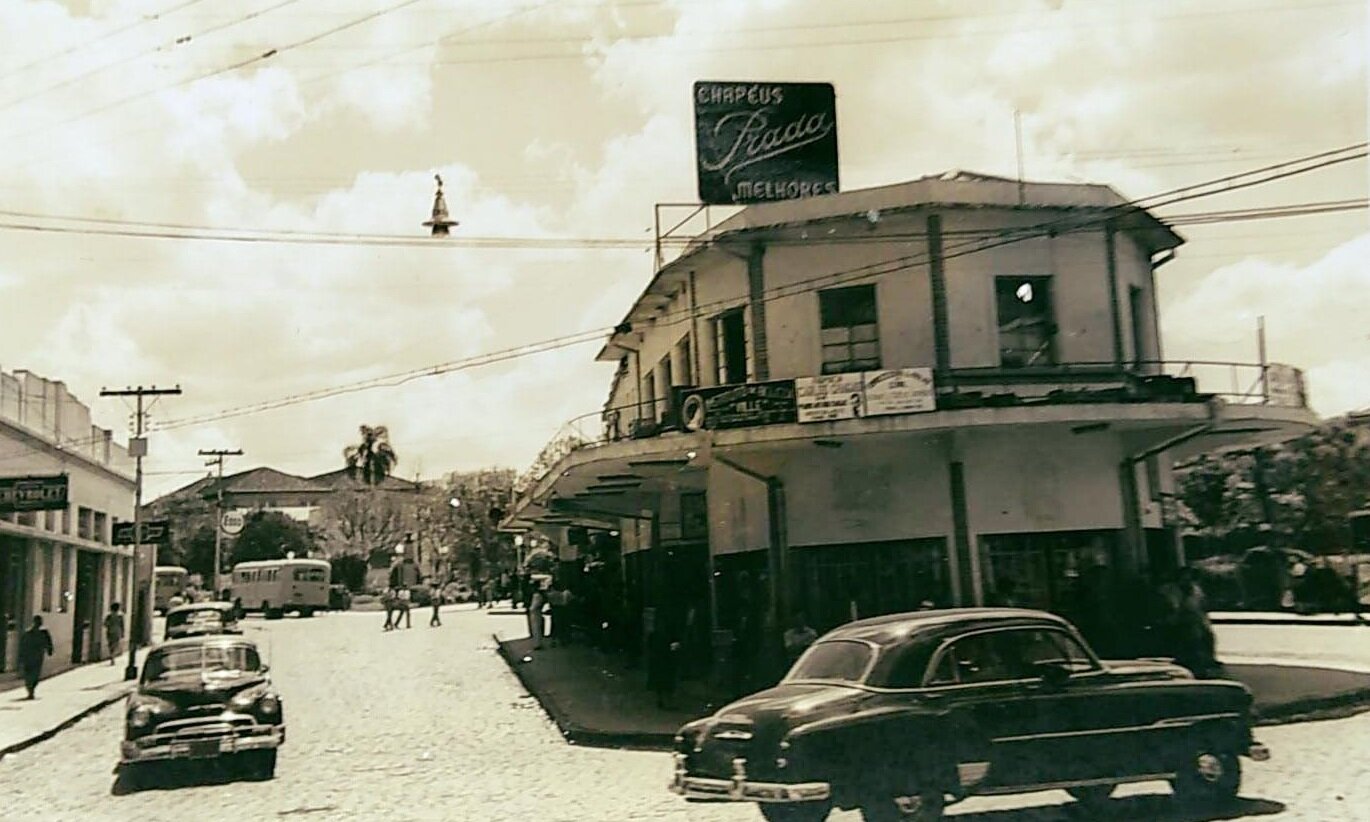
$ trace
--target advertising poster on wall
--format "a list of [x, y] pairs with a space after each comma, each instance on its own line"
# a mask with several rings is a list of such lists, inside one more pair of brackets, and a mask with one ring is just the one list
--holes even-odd
[[869, 416], [923, 412], [936, 410], [936, 399], [931, 368], [921, 367], [864, 372], [865, 413]]
[[795, 382], [798, 411], [798, 421], [802, 423], [821, 422], [854, 418], [862, 415], [864, 405], [863, 394], [864, 379], [861, 373], [839, 374], [797, 378]]

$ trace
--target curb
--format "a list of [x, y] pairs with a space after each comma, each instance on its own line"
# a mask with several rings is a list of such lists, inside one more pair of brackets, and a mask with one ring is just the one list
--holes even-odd
[[522, 672], [520, 662], [513, 658], [504, 642], [496, 635], [492, 634], [498, 653], [527, 692], [536, 699], [543, 711], [556, 726], [568, 743], [583, 746], [627, 750], [670, 751], [674, 745], [674, 734], [648, 732], [607, 732], [590, 729], [573, 722], [553, 699], [534, 690]]
[[1254, 717], [1254, 725], [1260, 727], [1339, 719], [1370, 711], [1370, 688], [1363, 688], [1354, 691], [1327, 697], [1318, 697], [1295, 701], [1277, 706], [1264, 712], [1257, 712]]
[[87, 717], [126, 697], [133, 687], [129, 686], [120, 689], [114, 694], [80, 711], [76, 714], [53, 727], [29, 738], [0, 749], [0, 761], [6, 756], [18, 752], [49, 739]]
[[1365, 627], [1370, 626], [1370, 622], [1358, 621], [1353, 619], [1316, 621], [1310, 620], [1284, 619], [1268, 617], [1247, 617], [1236, 616], [1232, 617], [1210, 618], [1211, 624], [1218, 625], [1286, 626], [1309, 627]]

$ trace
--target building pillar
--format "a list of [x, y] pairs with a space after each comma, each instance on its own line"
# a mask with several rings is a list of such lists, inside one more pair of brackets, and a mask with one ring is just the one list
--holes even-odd
[[949, 372], [950, 365], [947, 293], [945, 279], [940, 214], [930, 214], [927, 218], [928, 272], [933, 311], [932, 320], [935, 354], [935, 368], [937, 377], [941, 378]]
[[1121, 496], [1123, 519], [1122, 545], [1117, 557], [1118, 563], [1118, 571], [1128, 575], [1135, 573], [1141, 566], [1139, 559], [1145, 554], [1145, 537], [1138, 497], [1138, 484], [1136, 480], [1136, 463], [1130, 459], [1124, 459], [1119, 464], [1119, 487]]
[[1106, 274], [1108, 279], [1108, 291], [1112, 323], [1113, 360], [1116, 368], [1122, 369], [1124, 365], [1124, 355], [1117, 275], [1116, 244], [1116, 227], [1110, 220], [1105, 227]]
[[768, 346], [766, 328], [766, 306], [765, 295], [764, 258], [765, 246], [754, 242], [750, 247], [747, 259], [749, 298], [752, 332], [753, 368], [755, 380], [761, 382], [769, 380]]

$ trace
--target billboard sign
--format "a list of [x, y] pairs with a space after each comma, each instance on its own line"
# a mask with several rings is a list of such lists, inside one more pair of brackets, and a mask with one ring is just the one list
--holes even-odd
[[61, 510], [68, 507], [68, 478], [65, 474], [53, 476], [32, 476], [0, 478], [0, 513], [24, 512], [46, 510]]
[[704, 426], [714, 430], [795, 422], [797, 418], [794, 380], [783, 380], [771, 382], [742, 384], [712, 395], [705, 401], [704, 416]]
[[729, 205], [791, 199], [839, 192], [835, 91], [831, 83], [774, 83], [699, 81], [694, 84], [694, 98], [698, 191], [701, 203]]
[[851, 419], [861, 415], [863, 404], [863, 375], [859, 373], [845, 373], [811, 377], [796, 378], [796, 388], [799, 422], [804, 423]]
[[925, 367], [864, 372], [865, 413], [870, 416], [936, 411], [936, 402], [932, 369]]

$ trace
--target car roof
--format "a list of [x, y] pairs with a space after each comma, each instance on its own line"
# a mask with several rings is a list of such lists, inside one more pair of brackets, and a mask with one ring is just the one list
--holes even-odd
[[1045, 611], [1017, 608], [956, 608], [894, 614], [857, 621], [840, 626], [821, 637], [823, 641], [844, 639], [873, 642], [881, 646], [921, 640], [939, 640], [949, 636], [983, 628], [1029, 626], [1069, 627], [1069, 623], [1060, 617]]
[[215, 610], [225, 612], [234, 610], [233, 604], [224, 602], [201, 602], [197, 603], [190, 603], [173, 607], [167, 611], [167, 615], [180, 612], [199, 610]]

